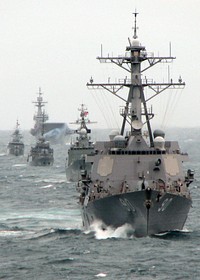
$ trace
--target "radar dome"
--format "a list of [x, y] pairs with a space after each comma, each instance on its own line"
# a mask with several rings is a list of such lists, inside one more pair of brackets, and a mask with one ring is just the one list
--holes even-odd
[[136, 130], [141, 130], [143, 125], [143, 123], [142, 122], [138, 120], [134, 120], [132, 123], [132, 128], [134, 128]]
[[165, 141], [163, 137], [159, 136], [157, 136], [154, 140], [154, 148], [160, 150], [165, 150]]
[[120, 135], [116, 135], [113, 140], [115, 147], [116, 148], [125, 148], [126, 144], [126, 140], [125, 140], [124, 136]]
[[82, 129], [78, 132], [82, 135], [83, 135], [87, 134], [87, 130], [84, 128], [80, 128]]
[[131, 46], [139, 46], [140, 44], [138, 40], [134, 39], [133, 39], [131, 43]]
[[109, 135], [110, 140], [112, 141], [116, 135], [119, 135], [119, 131], [115, 130], [112, 130]]
[[113, 141], [117, 142], [118, 141], [125, 141], [125, 140], [124, 136], [120, 135], [116, 135], [113, 140]]
[[156, 129], [153, 133], [154, 138], [158, 137], [159, 136], [163, 138], [165, 138], [165, 134], [164, 131], [160, 130], [161, 129]]

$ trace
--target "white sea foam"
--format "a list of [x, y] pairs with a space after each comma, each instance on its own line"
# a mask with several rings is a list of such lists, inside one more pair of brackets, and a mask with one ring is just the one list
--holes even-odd
[[59, 183], [59, 184], [67, 182], [64, 180], [66, 179], [60, 179], [51, 178], [47, 179], [44, 179], [39, 182], [50, 183]]
[[105, 227], [105, 225], [103, 225], [101, 221], [95, 221], [90, 227], [90, 231], [93, 231], [95, 234], [96, 239], [100, 239], [117, 238], [128, 238], [134, 234], [133, 227], [132, 229], [131, 225], [126, 224], [122, 226], [117, 228], [113, 228], [110, 226]]
[[53, 185], [51, 184], [48, 185], [40, 187], [40, 189], [44, 189], [53, 187]]
[[185, 227], [184, 226], [183, 230], [180, 231], [184, 233], [185, 232], [186, 233], [193, 232], [193, 231], [188, 229]]
[[14, 164], [13, 167], [26, 167], [28, 165], [26, 164]]
[[167, 235], [171, 233], [181, 233], [179, 234], [184, 233], [189, 233], [193, 231], [186, 229], [188, 228], [184, 228], [183, 230], [176, 229], [170, 232], [169, 231], [161, 233], [155, 234], [155, 236], [163, 236]]
[[22, 231], [19, 231], [15, 230], [17, 231], [11, 230], [1, 230], [0, 232], [0, 236], [18, 236], [23, 234]]
[[100, 273], [94, 276], [99, 277], [106, 277], [108, 275], [104, 273]]

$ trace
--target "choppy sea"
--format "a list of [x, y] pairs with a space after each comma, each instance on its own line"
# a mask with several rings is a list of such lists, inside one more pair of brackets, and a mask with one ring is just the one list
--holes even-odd
[[[195, 181], [190, 188], [193, 199], [193, 204], [183, 231], [155, 237], [138, 238], [128, 235], [125, 228], [120, 228], [114, 231], [104, 232], [98, 229], [94, 232], [83, 232], [81, 217], [75, 183], [67, 182], [65, 174], [65, 162], [68, 147], [65, 143], [53, 145], [55, 161], [53, 167], [31, 167], [27, 162], [27, 156], [31, 146], [35, 140], [28, 133], [24, 131], [25, 155], [20, 157], [8, 155], [6, 147], [10, 137], [11, 131], [0, 131], [0, 279], [40, 279], [44, 280], [59, 279], [79, 280], [86, 279], [125, 280], [136, 279], [144, 280], [157, 279], [161, 280], [170, 279], [183, 280], [200, 279], [200, 136], [200, 129], [175, 129], [168, 132], [170, 139], [179, 140], [182, 150], [190, 154], [190, 160], [186, 165], [186, 169], [191, 168], [195, 170]], [[98, 140], [98, 131], [96, 136]]]

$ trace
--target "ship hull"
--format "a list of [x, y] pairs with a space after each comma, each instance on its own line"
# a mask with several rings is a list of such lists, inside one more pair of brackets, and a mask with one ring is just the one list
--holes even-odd
[[13, 155], [18, 156], [24, 155], [24, 144], [22, 143], [9, 143], [8, 147], [9, 153], [9, 154]]
[[33, 160], [31, 162], [30, 160], [30, 165], [35, 166], [52, 166], [53, 164], [53, 160], [52, 158], [44, 157], [36, 157], [31, 159]]
[[89, 175], [91, 171], [91, 163], [85, 161], [85, 157], [94, 153], [94, 149], [93, 147], [83, 148], [79, 147], [81, 148], [71, 148], [68, 152], [68, 162], [66, 168], [66, 176], [68, 181], [76, 182], [80, 180], [81, 181], [83, 169], [85, 173], [85, 174]]
[[83, 159], [79, 159], [81, 160], [75, 160], [67, 167], [66, 168], [66, 176], [68, 181], [75, 182], [79, 181], [81, 178], [83, 168], [85, 172], [86, 171], [87, 174], [89, 174], [91, 170], [91, 163], [85, 163], [85, 160]]
[[158, 191], [152, 191], [151, 198], [151, 205], [148, 211], [146, 204], [146, 191], [138, 191], [116, 195], [115, 195], [88, 202], [87, 206], [83, 206], [82, 210], [83, 222], [84, 227], [87, 228], [96, 221], [102, 222], [102, 229], [105, 229], [109, 226], [115, 229], [126, 224], [131, 225], [136, 236], [141, 237], [149, 235], [153, 235], [174, 230], [182, 230], [188, 215], [189, 210], [191, 206], [191, 199], [178, 195], [167, 193], [163, 194], [158, 200]]

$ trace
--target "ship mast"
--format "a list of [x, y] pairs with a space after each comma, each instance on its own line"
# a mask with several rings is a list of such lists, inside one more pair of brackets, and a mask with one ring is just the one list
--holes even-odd
[[[159, 94], [168, 88], [177, 89], [183, 88], [185, 84], [180, 77], [177, 83], [174, 83], [171, 78], [170, 82], [162, 83], [158, 83], [154, 81], [142, 78], [143, 73], [150, 68], [157, 64], [161, 62], [171, 62], [176, 58], [171, 56], [168, 57], [164, 56], [162, 57], [147, 53], [145, 47], [141, 45], [137, 38], [137, 14], [135, 11], [134, 16], [134, 33], [132, 41], [129, 38], [129, 45], [126, 49], [126, 54], [123, 56], [114, 57], [108, 56], [107, 57], [103, 56], [97, 58], [100, 62], [109, 63], [113, 63], [128, 72], [131, 78], [120, 79], [114, 83], [110, 82], [106, 83], [94, 83], [93, 79], [91, 78], [89, 83], [87, 83], [87, 87], [94, 89], [102, 88], [105, 89], [119, 98], [125, 102], [124, 108], [121, 112], [123, 119], [121, 131], [121, 135], [125, 134], [124, 133], [126, 121], [130, 124], [131, 128], [130, 134], [134, 136], [135, 135], [142, 135], [142, 128], [145, 122], [147, 125], [150, 142], [150, 146], [153, 147], [153, 137], [150, 122], [154, 115], [151, 110], [148, 110], [147, 106], [147, 102], [151, 99]], [[128, 87], [129, 91], [127, 100], [121, 97], [118, 93], [123, 87]], [[153, 93], [153, 95], [147, 99], [145, 99], [144, 90], [145, 87], [148, 87]], [[142, 69], [142, 62], [147, 62], [147, 66]], [[146, 117], [143, 123], [142, 116]]]
[[91, 130], [87, 128], [87, 124], [93, 124], [97, 122], [91, 122], [88, 117], [88, 111], [86, 106], [84, 105], [86, 104], [81, 104], [81, 108], [77, 109], [80, 111], [80, 118], [77, 119], [76, 122], [70, 122], [70, 124], [80, 124], [80, 126], [79, 130], [82, 130], [80, 129], [85, 128], [88, 134], [89, 133], [91, 132]]
[[42, 109], [45, 105], [46, 101], [43, 101], [41, 89], [39, 86], [38, 98], [37, 96], [37, 101], [32, 101], [32, 103], [34, 103], [37, 108], [37, 113], [35, 114], [33, 119], [35, 120], [37, 124], [41, 124], [43, 122], [41, 121], [46, 122], [48, 119], [48, 115], [43, 113]]

